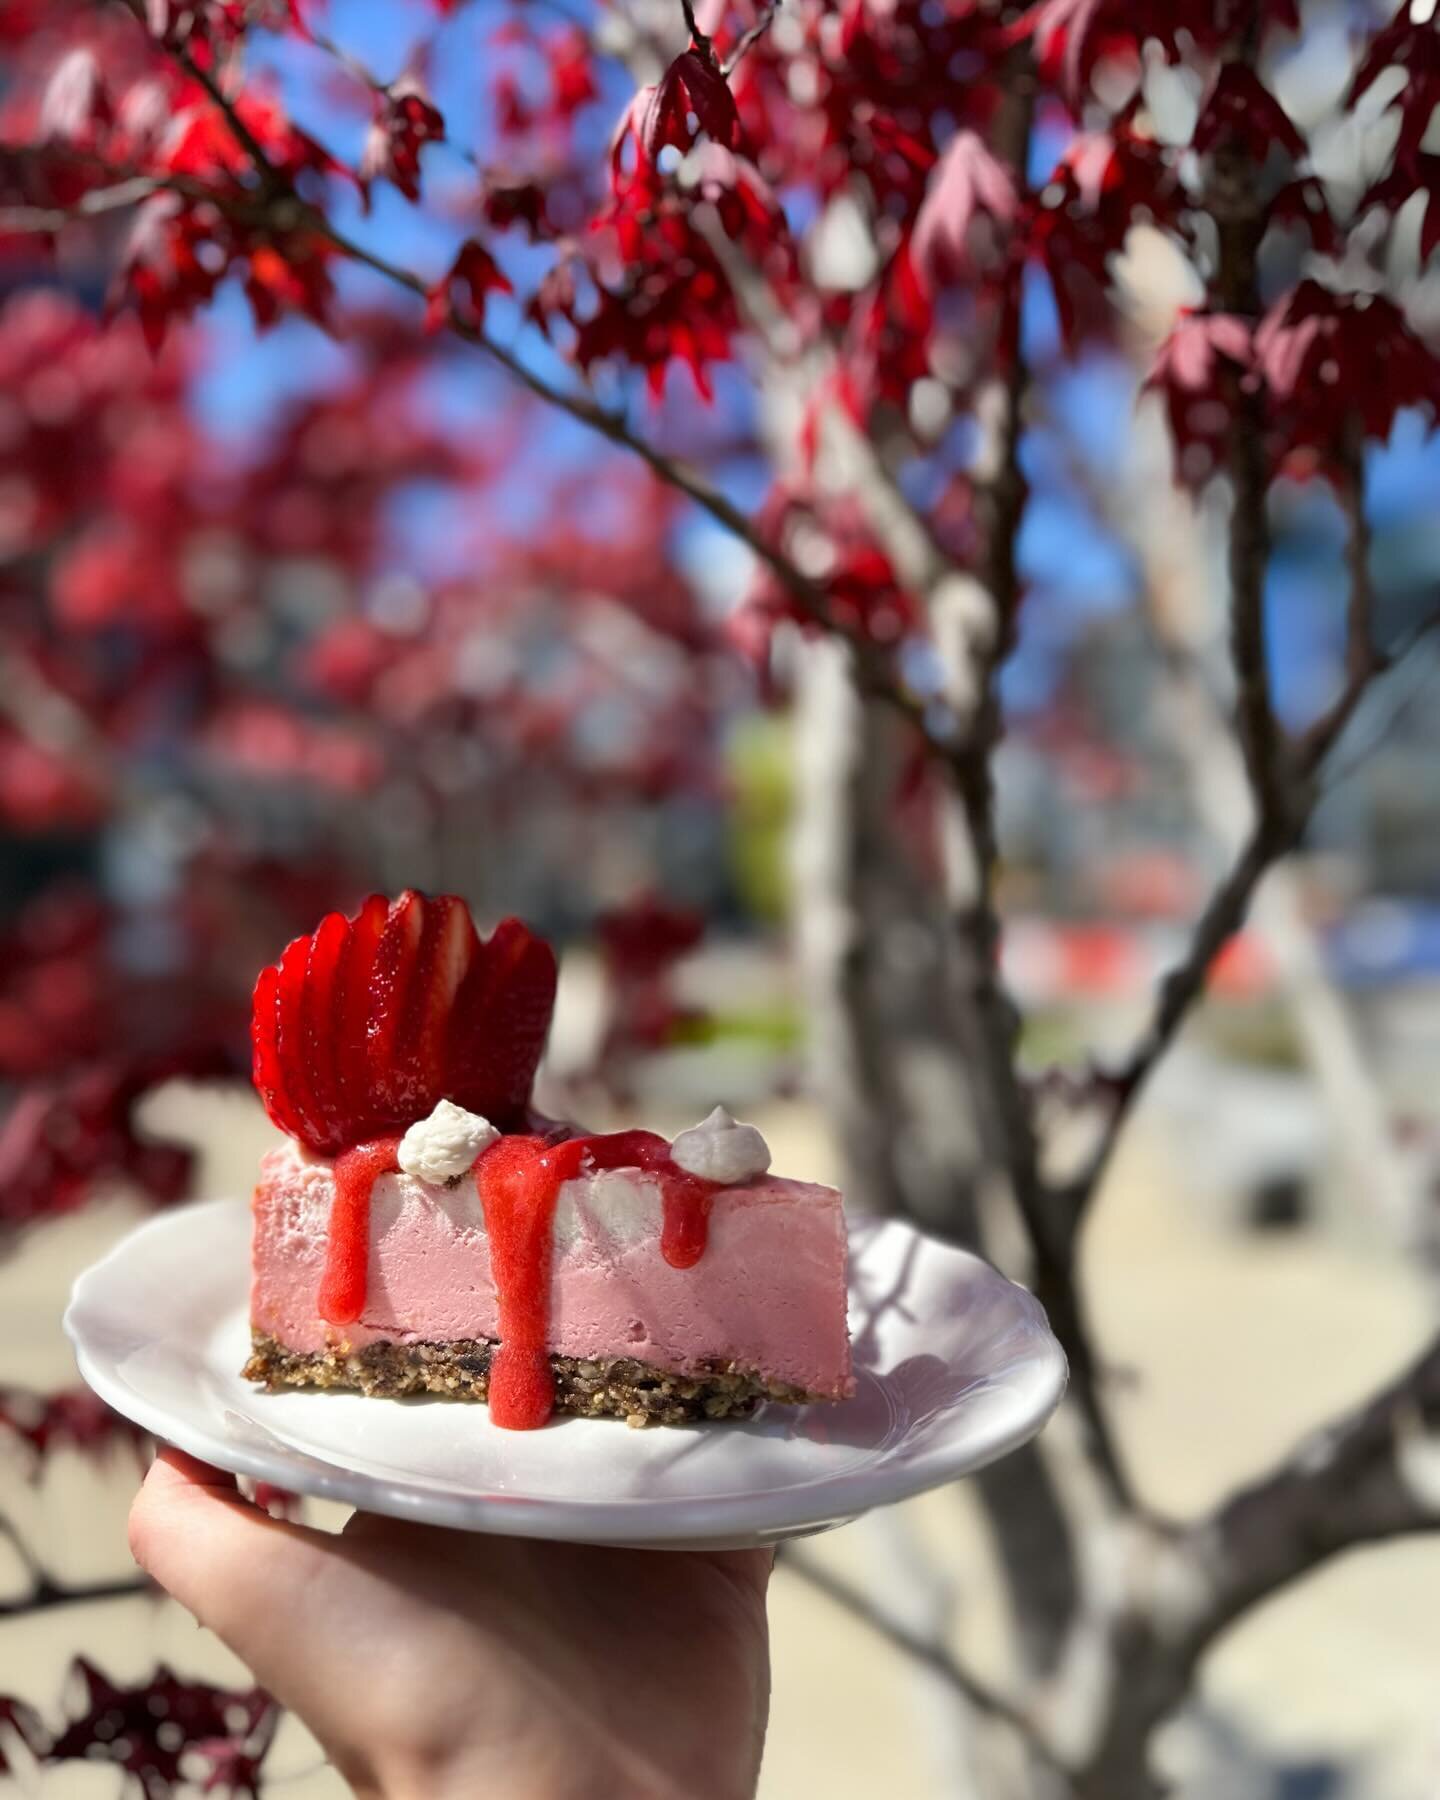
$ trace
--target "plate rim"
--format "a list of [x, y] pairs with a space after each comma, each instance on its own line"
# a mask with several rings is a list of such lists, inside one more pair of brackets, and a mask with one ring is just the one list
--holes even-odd
[[[863, 1468], [766, 1493], [668, 1498], [629, 1496], [603, 1500], [424, 1493], [391, 1477], [374, 1476], [277, 1439], [281, 1450], [273, 1455], [169, 1412], [106, 1360], [97, 1360], [87, 1339], [87, 1313], [98, 1305], [115, 1263], [123, 1261], [143, 1239], [203, 1229], [208, 1221], [249, 1211], [249, 1201], [230, 1196], [188, 1202], [158, 1213], [123, 1235], [75, 1278], [62, 1322], [82, 1379], [107, 1405], [160, 1440], [232, 1473], [373, 1512], [487, 1534], [577, 1542], [678, 1547], [700, 1541], [757, 1541], [819, 1530], [973, 1474], [1035, 1437], [1057, 1409], [1069, 1383], [1066, 1358], [1037, 1299], [979, 1255], [931, 1236], [904, 1219], [872, 1215], [845, 1217], [848, 1243], [899, 1232], [982, 1272], [987, 1283], [1001, 1284], [1032, 1329], [1035, 1400], [975, 1450], [936, 1447], [903, 1463]], [[816, 1508], [817, 1493], [837, 1484], [834, 1507]]]

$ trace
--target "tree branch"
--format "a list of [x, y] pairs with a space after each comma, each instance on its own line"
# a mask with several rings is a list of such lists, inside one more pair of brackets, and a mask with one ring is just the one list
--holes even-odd
[[[225, 119], [231, 134], [253, 165], [261, 181], [262, 188], [270, 192], [287, 191], [288, 184], [271, 162], [262, 144], [240, 115], [234, 102], [225, 92], [213, 71], [200, 65], [184, 46], [175, 46], [171, 53], [188, 75], [201, 86]], [[131, 8], [140, 16], [141, 0], [130, 0]]]
[[722, 71], [727, 81], [742, 60], [769, 29], [782, 0], [772, 0], [764, 8], [757, 20], [740, 38], [731, 54], [722, 67]]
[[713, 65], [716, 61], [711, 39], [700, 29], [696, 19], [693, 0], [680, 0], [681, 7], [685, 22], [692, 44], [705, 60]]
[[[1298, 744], [1292, 744], [1275, 714], [1268, 669], [1264, 593], [1271, 546], [1267, 511], [1269, 480], [1262, 395], [1235, 375], [1226, 390], [1232, 421], [1226, 464], [1234, 494], [1229, 528], [1230, 646], [1237, 687], [1236, 723], [1256, 818], [1232, 868], [1211, 896], [1180, 965], [1164, 978], [1150, 1022], [1127, 1062], [1108, 1080], [1116, 1098], [1096, 1149], [1080, 1176], [1069, 1185], [1078, 1219], [1093, 1198], [1137, 1096], [1206, 985], [1211, 964], [1243, 921], [1265, 870], [1297, 844], [1317, 804], [1316, 778], [1328, 752], [1376, 675], [1390, 665], [1373, 644], [1374, 595], [1369, 566], [1370, 540], [1364, 512], [1362, 445], [1354, 422], [1345, 426], [1346, 507], [1350, 517], [1346, 681], [1336, 701]], [[1216, 306], [1253, 324], [1261, 314], [1256, 261], [1266, 221], [1253, 167], [1243, 148], [1221, 144], [1212, 153], [1204, 206], [1216, 223], [1219, 248], [1211, 295]], [[1247, 17], [1229, 60], [1253, 62], [1258, 42], [1258, 14]]]
[[1439, 1335], [1404, 1373], [1352, 1413], [1311, 1436], [1265, 1475], [1235, 1493], [1204, 1521], [1153, 1545], [1155, 1559], [1170, 1570], [1160, 1589], [1168, 1600], [1132, 1617], [1131, 1674], [1117, 1695], [1103, 1735], [1076, 1784], [1084, 1800], [1110, 1800], [1116, 1793], [1157, 1794], [1147, 1775], [1147, 1745], [1156, 1727], [1185, 1702], [1200, 1658], [1230, 1625], [1250, 1609], [1346, 1550], [1440, 1528], [1440, 1341]]
[[1230, 527], [1230, 644], [1237, 685], [1236, 716], [1241, 746], [1258, 814], [1265, 820], [1283, 821], [1290, 801], [1285, 736], [1274, 711], [1269, 672], [1263, 595], [1271, 548], [1267, 506], [1269, 484], [1258, 398], [1236, 381], [1232, 385], [1233, 425], [1228, 465], [1234, 496]]
[[105, 1602], [114, 1599], [154, 1595], [156, 1590], [146, 1577], [139, 1574], [73, 1588], [62, 1587], [47, 1578], [41, 1581], [30, 1593], [12, 1600], [0, 1601], [0, 1621], [10, 1618], [27, 1617], [37, 1612], [75, 1605]]
[[[1229, 529], [1230, 645], [1237, 685], [1237, 725], [1248, 776], [1261, 819], [1281, 819], [1288, 804], [1287, 741], [1274, 711], [1267, 657], [1264, 592], [1271, 548], [1268, 515], [1269, 472], [1262, 390], [1234, 373], [1228, 379], [1226, 395], [1231, 421], [1225, 461], [1234, 495]], [[1262, 313], [1256, 264], [1267, 219], [1254, 165], [1244, 144], [1226, 141], [1212, 151], [1204, 201], [1218, 233], [1218, 258], [1210, 291], [1217, 307], [1254, 325]], [[1248, 14], [1226, 61], [1251, 67], [1258, 53], [1259, 14]]]
[[[640, 459], [662, 480], [685, 495], [768, 566], [808, 618], [851, 646], [863, 690], [902, 715], [941, 756], [955, 757], [955, 747], [938, 736], [923, 707], [895, 678], [889, 657], [860, 632], [849, 630], [836, 618], [824, 589], [804, 576], [789, 558], [755, 528], [754, 522], [691, 466], [661, 450], [633, 431], [625, 417], [586, 396], [554, 386], [483, 329], [450, 316], [451, 332], [482, 350], [538, 398]], [[349, 239], [320, 214], [312, 211], [312, 223], [343, 253], [422, 297], [428, 292], [421, 278]]]
[[[1000, 923], [993, 896], [997, 849], [994, 820], [993, 758], [1003, 727], [997, 688], [999, 673], [1015, 645], [1021, 588], [1017, 543], [1029, 492], [1019, 459], [1029, 378], [1018, 340], [1006, 375], [991, 477], [976, 489], [986, 531], [979, 578], [990, 607], [989, 632], [979, 644], [966, 636], [951, 652], [952, 663], [970, 660], [971, 718], [951, 767], [966, 838], [951, 859], [950, 887], [955, 935], [965, 949], [978, 1041], [1004, 1159], [1019, 1210], [1032, 1241], [1038, 1272], [1053, 1260], [1055, 1244], [1043, 1200], [1031, 1103], [1015, 1062], [1021, 1017], [999, 974]], [[996, 145], [1023, 189], [1033, 116], [1034, 94], [1028, 55], [1017, 51], [1002, 113], [995, 125]], [[1084, 1362], [1083, 1345], [1068, 1346]]]
[[900, 1651], [941, 1678], [968, 1703], [1021, 1736], [1027, 1750], [1057, 1775], [1066, 1776], [1067, 1770], [1035, 1721], [1019, 1706], [959, 1665], [938, 1643], [922, 1635], [877, 1608], [860, 1589], [812, 1559], [792, 1550], [784, 1551], [780, 1564]]
[[[1319, 784], [1325, 759], [1363, 696], [1377, 679], [1398, 666], [1429, 633], [1440, 628], [1440, 607], [1388, 651], [1375, 648], [1372, 641], [1373, 597], [1368, 593], [1350, 603], [1349, 675], [1338, 699], [1296, 744], [1292, 774], [1296, 797], [1279, 815], [1258, 815], [1231, 869], [1214, 892], [1199, 919], [1181, 962], [1163, 978], [1152, 1017], [1127, 1061], [1104, 1079], [1116, 1098], [1095, 1152], [1070, 1189], [1081, 1208], [1092, 1195], [1110, 1160], [1136, 1100], [1193, 1006], [1203, 994], [1215, 959], [1246, 918], [1254, 895], [1267, 870], [1298, 844], [1324, 791]], [[1367, 646], [1362, 664], [1354, 648], [1360, 630]]]
[[1349, 421], [1341, 453], [1342, 477], [1340, 496], [1348, 525], [1346, 560], [1349, 584], [1344, 677], [1340, 690], [1330, 707], [1317, 718], [1304, 735], [1299, 749], [1303, 761], [1317, 768], [1342, 735], [1372, 680], [1389, 664], [1375, 642], [1376, 597], [1370, 567], [1372, 536], [1365, 508], [1363, 450], [1356, 421]]
[[[974, 649], [975, 712], [954, 765], [955, 784], [964, 819], [970, 863], [968, 893], [961, 894], [955, 916], [955, 929], [970, 951], [972, 992], [989, 1086], [1017, 1204], [1035, 1246], [1037, 1261], [1043, 1264], [1055, 1247], [1040, 1193], [1037, 1147], [1029, 1097], [1016, 1066], [1016, 1051], [1021, 1025], [1020, 1013], [999, 974], [1000, 924], [993, 887], [998, 853], [995, 833], [993, 759], [1003, 726], [998, 697], [998, 675], [1014, 647], [1021, 587], [1018, 566], [1018, 539], [1028, 492], [1019, 457], [1027, 379], [1018, 348], [1006, 382], [996, 473], [981, 497], [988, 516], [982, 582], [993, 609], [989, 641]], [[1027, 106], [1021, 141], [1029, 141]]]
[[[1034, 1258], [1033, 1286], [1070, 1361], [1071, 1393], [1084, 1423], [1087, 1451], [1108, 1495], [1123, 1508], [1134, 1504], [1130, 1483], [1100, 1396], [1101, 1380], [1075, 1267], [1077, 1217], [1071, 1194], [1053, 1194], [1041, 1175], [1031, 1094], [1017, 1063], [1022, 1017], [999, 972], [1001, 928], [993, 890], [998, 853], [994, 817], [994, 756], [1004, 728], [997, 683], [1016, 642], [1023, 590], [1017, 550], [1029, 492], [1020, 456], [1030, 381], [1016, 328], [991, 476], [977, 491], [986, 529], [980, 579], [992, 611], [986, 640], [957, 649], [973, 659], [973, 716], [952, 764], [965, 838], [952, 857], [953, 928], [963, 951], [976, 1025], [974, 1036], [1000, 1149]], [[1005, 112], [995, 125], [995, 144], [1024, 188], [1033, 114], [1033, 73], [1022, 51], [1015, 57]]]
[[1197, 922], [1182, 961], [1162, 979], [1152, 1017], [1127, 1061], [1105, 1081], [1116, 1097], [1096, 1149], [1072, 1188], [1081, 1208], [1093, 1197], [1144, 1084], [1174, 1039], [1178, 1029], [1204, 991], [1213, 960], [1243, 922], [1258, 884], [1269, 866], [1290, 848], [1293, 839], [1283, 834], [1278, 823], [1256, 820], [1233, 866], [1214, 892]]
[[166, 181], [146, 176], [137, 176], [103, 189], [93, 190], [83, 195], [70, 207], [17, 206], [0, 209], [0, 232], [9, 234], [36, 233], [54, 234], [67, 225], [130, 207], [169, 185]]
[[[939, 757], [954, 764], [961, 752], [953, 738], [940, 729], [922, 704], [896, 679], [889, 657], [858, 630], [849, 630], [835, 617], [824, 589], [804, 576], [791, 560], [764, 537], [745, 514], [690, 466], [660, 450], [632, 430], [624, 416], [587, 397], [553, 385], [482, 328], [471, 326], [451, 314], [446, 323], [453, 334], [481, 349], [538, 398], [614, 444], [639, 457], [662, 480], [684, 494], [753, 552], [776, 576], [808, 618], [851, 646], [862, 690], [902, 715]], [[349, 238], [319, 209], [305, 201], [274, 167], [215, 78], [181, 48], [171, 51], [180, 65], [202, 85], [261, 176], [269, 199], [297, 208], [294, 223], [303, 222], [343, 254], [423, 299], [428, 297], [428, 286], [419, 276]], [[232, 203], [223, 193], [206, 196], [223, 209]]]
[[1351, 1548], [1440, 1527], [1440, 1338], [1438, 1334], [1406, 1371], [1362, 1406], [1302, 1443], [1267, 1474], [1234, 1495], [1189, 1536], [1192, 1549], [1207, 1570], [1214, 1592], [1195, 1634], [1197, 1654], [1238, 1615], [1332, 1557]]

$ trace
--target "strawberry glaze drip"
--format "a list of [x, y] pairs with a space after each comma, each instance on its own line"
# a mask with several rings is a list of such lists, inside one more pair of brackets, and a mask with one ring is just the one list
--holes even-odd
[[549, 1302], [553, 1214], [561, 1185], [589, 1169], [639, 1168], [658, 1179], [662, 1195], [662, 1256], [677, 1269], [694, 1266], [706, 1249], [710, 1208], [718, 1185], [684, 1173], [671, 1162], [666, 1140], [653, 1133], [634, 1131], [552, 1142], [535, 1136], [510, 1136], [499, 1139], [477, 1160], [474, 1171], [489, 1238], [492, 1270], [497, 1292], [499, 1345], [490, 1371], [489, 1404], [493, 1422], [508, 1429], [534, 1429], [546, 1423], [553, 1409], [554, 1385], [548, 1350]]
[[370, 1206], [374, 1183], [380, 1176], [398, 1169], [399, 1138], [385, 1138], [353, 1147], [337, 1157], [334, 1164], [335, 1191], [330, 1218], [325, 1264], [319, 1291], [317, 1310], [322, 1320], [331, 1325], [353, 1324], [363, 1313], [367, 1294]]

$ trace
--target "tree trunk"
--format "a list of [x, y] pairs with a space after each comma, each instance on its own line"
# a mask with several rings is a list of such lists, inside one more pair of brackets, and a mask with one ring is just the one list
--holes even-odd
[[[816, 1084], [842, 1150], [848, 1199], [860, 1210], [901, 1214], [955, 1243], [982, 1249], [979, 1209], [982, 1145], [964, 1014], [966, 986], [953, 966], [954, 938], [931, 885], [913, 874], [912, 848], [898, 841], [895, 799], [900, 764], [893, 720], [857, 694], [843, 647], [829, 642], [806, 645], [800, 661], [796, 712], [798, 785], [795, 836], [795, 904]], [[1015, 1639], [1028, 1676], [1052, 1674], [1077, 1607], [1078, 1579], [1070, 1526], [1043, 1451], [1033, 1443], [977, 1477], [977, 1486], [1004, 1574]]]
[[980, 1166], [972, 1087], [954, 1028], [946, 976], [945, 925], [915, 859], [924, 850], [906, 842], [896, 816], [902, 752], [894, 720], [856, 693], [845, 647], [827, 641], [804, 646], [798, 677], [797, 807], [794, 846], [795, 906], [815, 1080], [844, 1155], [848, 1196], [859, 1210], [905, 1215], [963, 1245], [977, 1245], [976, 1192]]

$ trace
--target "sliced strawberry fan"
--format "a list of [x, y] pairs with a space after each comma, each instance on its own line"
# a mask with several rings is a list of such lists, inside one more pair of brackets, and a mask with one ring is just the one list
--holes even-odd
[[556, 963], [552, 949], [517, 919], [504, 920], [487, 940], [479, 938], [463, 899], [408, 890], [392, 902], [373, 894], [352, 918], [333, 912], [310, 934], [292, 941], [278, 962], [262, 971], [255, 987], [252, 1026], [254, 1084], [274, 1124], [318, 1153], [332, 1155], [371, 1139], [393, 1135], [427, 1114], [442, 1097], [486, 1117], [503, 1130], [523, 1127], [534, 1077], [549, 1029], [555, 999]]

